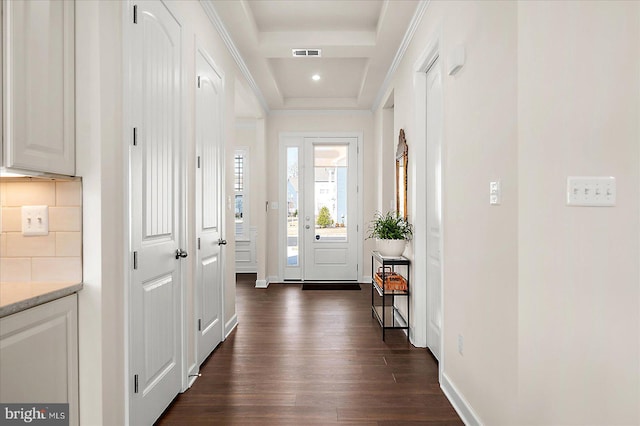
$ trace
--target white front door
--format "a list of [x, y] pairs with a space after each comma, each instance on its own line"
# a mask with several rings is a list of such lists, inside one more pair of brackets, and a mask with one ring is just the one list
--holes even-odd
[[357, 247], [358, 241], [357, 144], [358, 139], [354, 137], [319, 137], [304, 139], [304, 179], [303, 208], [300, 214], [299, 223], [303, 227], [302, 232], [304, 256], [304, 280], [358, 280]]
[[222, 245], [221, 233], [223, 200], [222, 195], [223, 158], [222, 153], [222, 78], [216, 71], [213, 63], [204, 51], [198, 49], [196, 55], [197, 86], [196, 91], [196, 205], [197, 269], [196, 273], [197, 287], [196, 294], [197, 358], [198, 364], [202, 363], [223, 339], [222, 295]]
[[438, 360], [440, 359], [441, 347], [442, 306], [442, 255], [441, 251], [442, 213], [442, 123], [443, 119], [442, 102], [442, 77], [440, 61], [436, 61], [427, 72], [427, 115], [426, 119], [427, 137], [427, 160], [426, 164], [427, 178], [427, 319], [427, 346]]
[[182, 386], [182, 276], [181, 259], [176, 254], [182, 245], [180, 129], [181, 34], [179, 25], [163, 3], [154, 1], [135, 1], [137, 23], [131, 23], [131, 69], [133, 140], [130, 150], [130, 196], [131, 246], [134, 253], [130, 285], [129, 317], [130, 321], [130, 425], [151, 425], [180, 391]]

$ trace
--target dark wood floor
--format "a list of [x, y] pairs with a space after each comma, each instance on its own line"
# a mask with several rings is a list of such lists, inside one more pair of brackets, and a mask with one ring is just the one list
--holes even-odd
[[201, 368], [202, 375], [187, 392], [178, 396], [156, 424], [163, 425], [187, 425], [208, 424], [231, 425], [390, 425], [463, 424], [438, 386], [436, 361], [425, 350], [412, 347], [400, 330], [387, 330], [386, 343], [381, 340], [381, 331], [370, 310], [370, 287], [363, 285], [363, 291], [302, 291], [299, 285], [271, 284], [268, 289], [254, 289], [255, 275], [239, 275], [237, 289], [238, 327], [214, 352]]

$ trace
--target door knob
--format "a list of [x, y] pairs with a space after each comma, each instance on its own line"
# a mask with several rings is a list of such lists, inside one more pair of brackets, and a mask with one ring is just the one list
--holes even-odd
[[185, 258], [188, 256], [188, 253], [185, 251], [181, 249], [177, 249], [175, 255], [175, 257], [176, 259]]
[[310, 229], [310, 225], [306, 225], [305, 227], [306, 229]]
[[227, 241], [221, 238], [218, 240], [218, 244], [219, 246], [223, 245], [227, 245]]

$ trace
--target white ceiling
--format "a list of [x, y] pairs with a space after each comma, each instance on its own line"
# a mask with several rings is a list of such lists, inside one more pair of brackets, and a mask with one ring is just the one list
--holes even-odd
[[[214, 10], [245, 65], [255, 84], [254, 88], [264, 100], [270, 110], [289, 109], [371, 109], [415, 13], [420, 0], [205, 0]], [[322, 58], [293, 58], [291, 49], [322, 49]], [[310, 79], [316, 73], [322, 78], [317, 82]]]

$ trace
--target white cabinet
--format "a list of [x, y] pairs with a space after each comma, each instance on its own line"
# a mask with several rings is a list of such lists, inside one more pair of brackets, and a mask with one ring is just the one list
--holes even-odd
[[77, 294], [69, 296], [10, 315], [0, 319], [0, 403], [69, 403], [69, 415], [70, 425], [78, 425], [78, 350], [77, 327]]
[[74, 106], [75, 88], [74, 65], [74, 1], [54, 0], [2, 0], [3, 93], [2, 112], [3, 128], [2, 167], [36, 173], [41, 172], [69, 175], [75, 175], [75, 113]]

